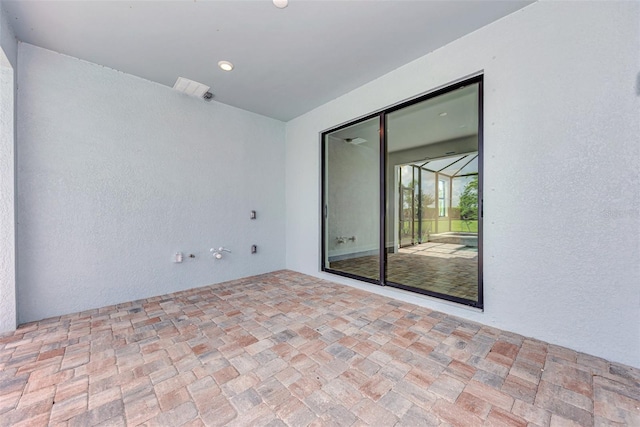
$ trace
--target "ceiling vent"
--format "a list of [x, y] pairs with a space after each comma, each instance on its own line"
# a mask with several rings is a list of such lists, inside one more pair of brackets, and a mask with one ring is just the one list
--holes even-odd
[[173, 88], [188, 95], [206, 99], [210, 101], [213, 96], [209, 91], [210, 87], [205, 85], [179, 76]]
[[344, 141], [353, 145], [359, 145], [367, 141], [366, 139], [358, 137], [354, 138], [347, 138], [343, 140], [346, 140]]

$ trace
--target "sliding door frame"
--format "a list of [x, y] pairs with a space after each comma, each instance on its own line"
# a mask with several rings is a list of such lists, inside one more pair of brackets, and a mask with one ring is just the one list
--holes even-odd
[[[484, 309], [483, 284], [483, 206], [484, 156], [483, 131], [484, 116], [483, 109], [483, 87], [484, 77], [482, 73], [472, 77], [456, 82], [409, 100], [401, 102], [360, 118], [330, 129], [321, 133], [321, 258], [321, 270], [333, 274], [374, 284], [393, 287], [480, 309]], [[478, 200], [478, 297], [477, 301], [462, 298], [392, 282], [386, 280], [387, 254], [387, 201], [387, 163], [387, 150], [388, 146], [387, 125], [387, 115], [407, 107], [472, 84], [478, 84], [478, 90]], [[379, 145], [379, 251], [379, 280], [377, 280], [329, 268], [327, 260], [326, 223], [328, 213], [326, 188], [327, 170], [327, 135], [376, 117], [379, 119], [380, 140]]]
[[[373, 113], [368, 115], [344, 124], [321, 133], [321, 226], [321, 258], [321, 270], [330, 273], [361, 281], [384, 286], [382, 281], [384, 276], [382, 274], [379, 280], [369, 278], [338, 270], [331, 269], [327, 262], [326, 221], [328, 213], [326, 188], [327, 158], [327, 135], [352, 126], [372, 119], [377, 117], [379, 122], [379, 126], [382, 126], [380, 119], [380, 113]], [[382, 263], [380, 260], [380, 273], [382, 273]], [[382, 143], [380, 140], [379, 150], [382, 149]]]

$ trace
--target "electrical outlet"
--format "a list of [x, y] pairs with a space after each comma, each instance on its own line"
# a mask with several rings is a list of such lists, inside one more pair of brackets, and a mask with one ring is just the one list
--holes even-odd
[[257, 253], [257, 245], [252, 245], [251, 248], [251, 253], [253, 254]]

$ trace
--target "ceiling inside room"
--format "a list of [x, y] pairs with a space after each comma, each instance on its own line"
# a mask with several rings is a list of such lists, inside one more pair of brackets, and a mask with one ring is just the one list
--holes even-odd
[[[8, 1], [1, 2], [19, 40], [147, 79], [171, 87], [179, 76], [210, 86], [216, 101], [285, 121], [305, 113], [438, 48], [532, 3], [528, 1], [433, 1], [425, 0], [403, 1], [334, 1], [290, 0], [288, 7], [279, 10], [268, 0], [193, 1]], [[231, 61], [235, 67], [231, 72], [222, 71], [217, 65], [220, 60]]]
[[[387, 146], [388, 152], [403, 151], [450, 140], [449, 149], [457, 152], [456, 141], [461, 143], [458, 145], [466, 146], [466, 141], [459, 141], [466, 137], [476, 136], [478, 131], [478, 84], [471, 84], [387, 114]], [[377, 149], [379, 142], [379, 118], [373, 118], [332, 133], [332, 137], [348, 142], [358, 139], [356, 145]]]

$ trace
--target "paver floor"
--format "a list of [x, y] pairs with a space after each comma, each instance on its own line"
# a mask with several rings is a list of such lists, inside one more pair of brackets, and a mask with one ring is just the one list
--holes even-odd
[[140, 425], [155, 426], [248, 425], [291, 426], [426, 425], [460, 426], [499, 425], [503, 426], [552, 425], [640, 425], [640, 374], [639, 370], [406, 303], [286, 270], [263, 275], [31, 323], [0, 337], [0, 424], [4, 426], [100, 426]]
[[[398, 252], [387, 255], [387, 280], [395, 283], [475, 301], [478, 299], [478, 253], [462, 245], [429, 242], [422, 244], [401, 248]], [[330, 262], [330, 268], [336, 270], [374, 279], [379, 279], [379, 258], [376, 254], [359, 257]]]

